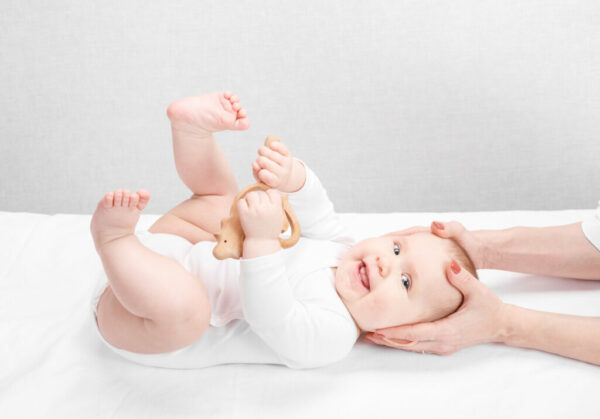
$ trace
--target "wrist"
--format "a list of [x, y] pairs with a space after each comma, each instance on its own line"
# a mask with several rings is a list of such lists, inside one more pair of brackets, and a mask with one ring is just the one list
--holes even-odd
[[499, 311], [498, 323], [499, 327], [494, 336], [492, 342], [497, 343], [509, 344], [512, 340], [515, 334], [515, 328], [514, 326], [515, 312], [520, 308], [511, 304], [503, 303]]
[[497, 233], [497, 230], [481, 230], [472, 232], [473, 236], [478, 244], [478, 252], [473, 261], [476, 269], [494, 269], [497, 264], [498, 254], [495, 242]]
[[281, 250], [281, 246], [280, 242], [278, 238], [268, 238], [252, 237], [248, 237], [244, 240], [243, 247], [243, 258], [247, 259], [251, 258], [255, 258], [263, 256], [274, 253]]
[[306, 170], [304, 164], [297, 159], [293, 157], [293, 163], [290, 178], [287, 183], [285, 189], [282, 189], [283, 192], [290, 193], [298, 192], [304, 186], [306, 179]]

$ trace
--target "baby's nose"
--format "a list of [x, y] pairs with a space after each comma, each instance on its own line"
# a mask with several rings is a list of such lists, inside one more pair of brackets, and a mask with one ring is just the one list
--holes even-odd
[[376, 260], [379, 271], [379, 274], [384, 278], [388, 276], [389, 274], [390, 269], [386, 259], [381, 257], [377, 257]]

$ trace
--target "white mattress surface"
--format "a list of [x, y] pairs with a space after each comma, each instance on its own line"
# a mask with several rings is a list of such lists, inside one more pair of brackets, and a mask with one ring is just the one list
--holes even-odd
[[[346, 359], [328, 367], [310, 370], [295, 370], [273, 365], [226, 365], [197, 370], [171, 370], [140, 366], [122, 359], [103, 345], [94, 333], [89, 301], [101, 273], [101, 266], [89, 234], [90, 215], [53, 215], [0, 212], [0, 417], [5, 418], [276, 418], [442, 417], [471, 418], [541, 417], [546, 418], [600, 417], [597, 392], [600, 387], [600, 367], [546, 353], [494, 344], [472, 347], [446, 357], [411, 353], [359, 342]], [[480, 278], [504, 301], [534, 309], [589, 316], [600, 316], [600, 282], [541, 277], [496, 271], [480, 271]], [[427, 225], [434, 220], [459, 220], [469, 228], [499, 228], [517, 225], [545, 226], [576, 222], [594, 213], [586, 210], [524, 212], [341, 214], [359, 238], [417, 225]], [[158, 216], [143, 215], [138, 227], [145, 230]]]

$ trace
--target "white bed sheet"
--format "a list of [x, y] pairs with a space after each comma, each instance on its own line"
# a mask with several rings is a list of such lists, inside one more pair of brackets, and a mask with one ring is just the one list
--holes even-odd
[[[490, 344], [469, 348], [447, 357], [409, 353], [360, 342], [345, 360], [325, 368], [299, 371], [272, 365], [227, 365], [198, 370], [170, 370], [140, 366], [121, 359], [102, 344], [94, 333], [89, 301], [101, 269], [89, 233], [90, 215], [53, 215], [0, 212], [0, 418], [55, 418], [222, 418], [309, 417], [350, 418], [392, 416], [487, 418], [524, 417], [600, 417], [597, 394], [600, 387], [600, 369], [592, 365], [541, 352]], [[494, 271], [480, 271], [481, 280], [505, 301], [534, 309], [590, 316], [600, 316], [600, 282], [540, 277]], [[555, 225], [579, 221], [593, 211], [564, 211], [392, 214], [341, 214], [359, 238], [419, 224], [427, 225], [433, 220], [460, 220], [469, 228], [498, 228], [515, 225]], [[138, 228], [146, 229], [158, 216], [143, 215]]]

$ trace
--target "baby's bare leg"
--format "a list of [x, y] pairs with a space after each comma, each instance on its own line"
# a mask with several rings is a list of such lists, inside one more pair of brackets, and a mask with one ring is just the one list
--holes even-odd
[[97, 310], [99, 329], [108, 342], [120, 348], [135, 352], [152, 353], [168, 352], [183, 347], [198, 339], [208, 326], [210, 318], [210, 306], [203, 283], [174, 260], [154, 252], [142, 245], [133, 233], [141, 212], [149, 200], [149, 193], [142, 190], [132, 194], [127, 191], [118, 190], [113, 193], [108, 193], [100, 202], [92, 218], [91, 229], [94, 242], [108, 278], [110, 286], [99, 302]]
[[244, 130], [249, 127], [249, 123], [237, 97], [230, 92], [216, 92], [204, 95], [180, 99], [169, 106], [167, 113], [171, 122], [175, 165], [181, 179], [193, 193], [192, 197], [175, 207], [157, 221], [149, 230], [154, 233], [158, 232], [176, 234], [185, 238], [193, 243], [203, 240], [214, 240], [213, 235], [220, 229], [220, 220], [228, 214], [232, 200], [238, 191], [237, 183], [225, 155], [213, 136], [214, 132], [225, 130]]

